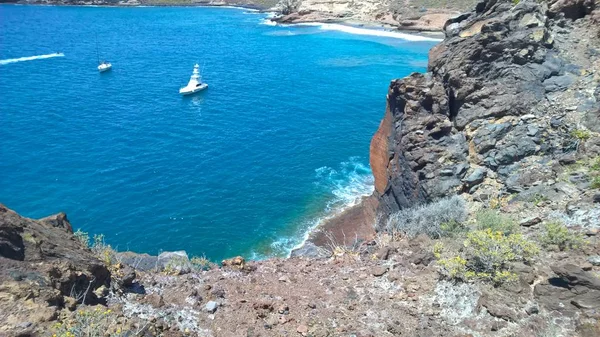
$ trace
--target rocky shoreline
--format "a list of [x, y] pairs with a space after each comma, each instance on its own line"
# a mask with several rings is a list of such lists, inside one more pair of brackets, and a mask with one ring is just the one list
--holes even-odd
[[442, 11], [438, 13], [426, 14], [417, 18], [404, 20], [400, 22], [384, 17], [361, 17], [357, 18], [353, 17], [346, 18], [330, 13], [307, 11], [301, 11], [292, 14], [279, 16], [272, 19], [275, 23], [284, 24], [328, 23], [336, 23], [369, 28], [380, 28], [399, 31], [425, 33], [433, 32], [438, 33], [442, 32], [444, 23], [449, 19], [460, 14], [460, 12], [452, 11]]

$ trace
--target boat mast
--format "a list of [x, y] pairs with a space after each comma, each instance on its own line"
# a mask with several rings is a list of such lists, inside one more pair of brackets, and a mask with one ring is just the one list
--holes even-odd
[[96, 48], [97, 56], [98, 64], [100, 64], [99, 53], [98, 45], [97, 32], [96, 34]]

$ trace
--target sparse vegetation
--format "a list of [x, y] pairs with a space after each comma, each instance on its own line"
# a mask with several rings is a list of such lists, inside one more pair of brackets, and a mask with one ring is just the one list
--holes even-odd
[[443, 223], [439, 226], [442, 232], [442, 236], [454, 237], [459, 236], [465, 233], [469, 229], [464, 224], [455, 220], [451, 220]]
[[581, 141], [585, 141], [589, 139], [591, 137], [591, 133], [587, 130], [581, 129], [575, 129], [570, 132], [571, 136]]
[[545, 224], [543, 230], [540, 240], [543, 245], [547, 247], [552, 246], [556, 246], [562, 251], [572, 249], [577, 249], [581, 247], [585, 242], [583, 238], [576, 233], [572, 232], [563, 224], [559, 222], [550, 222]]
[[213, 263], [204, 256], [201, 257], [195, 256], [190, 259], [190, 262], [192, 266], [195, 270], [200, 271], [210, 270], [214, 265]]
[[102, 234], [95, 234], [93, 237], [93, 242], [90, 248], [95, 255], [108, 266], [110, 267], [119, 262], [116, 260], [116, 253], [112, 247], [104, 241], [105, 236]]
[[94, 254], [102, 261], [108, 266], [110, 267], [118, 262], [116, 258], [116, 252], [110, 245], [105, 242], [105, 236], [102, 234], [94, 234], [92, 242], [90, 246], [90, 238], [89, 233], [82, 231], [79, 229], [73, 233], [76, 240], [81, 243], [84, 247], [89, 247]]
[[78, 229], [78, 230], [74, 232], [74, 236], [77, 241], [81, 243], [84, 247], [89, 247], [89, 234], [86, 232], [81, 231], [81, 229]]
[[329, 242], [327, 245], [328, 249], [332, 256], [337, 257], [346, 256], [344, 255], [351, 256], [357, 258], [360, 256], [361, 248], [361, 242], [356, 235], [352, 240], [351, 244], [348, 244], [346, 237], [344, 236], [343, 243], [340, 243], [336, 238], [334, 234], [329, 231], [326, 235]]
[[27, 232], [23, 234], [23, 240], [25, 240], [27, 242], [34, 244], [36, 244], [36, 241], [32, 234]]
[[498, 211], [490, 209], [484, 209], [477, 212], [475, 216], [477, 224], [477, 228], [480, 230], [485, 230], [489, 229], [493, 232], [500, 232], [504, 234], [508, 234], [516, 232], [518, 226], [515, 220], [511, 217], [503, 214]]
[[597, 189], [600, 188], [600, 176], [597, 176], [593, 178], [591, 182], [591, 188]]
[[438, 238], [459, 229], [467, 216], [467, 212], [464, 199], [458, 196], [449, 197], [424, 205], [405, 209], [391, 215], [386, 224], [386, 230], [390, 233], [401, 233], [413, 237], [421, 234], [425, 234], [433, 238]]
[[440, 242], [436, 242], [433, 247], [433, 253], [436, 259], [440, 259], [442, 255], [443, 251], [443, 244]]
[[592, 171], [599, 172], [600, 170], [600, 157], [597, 157], [591, 161], [591, 165], [590, 168]]
[[182, 273], [182, 271], [187, 270], [188, 273], [192, 266], [190, 261], [186, 258], [188, 257], [181, 256], [177, 257], [175, 257], [171, 258], [164, 268], [164, 273], [168, 275], [178, 275]]
[[532, 198], [531, 200], [536, 207], [549, 200], [546, 196], [539, 193], [535, 193]]
[[493, 282], [495, 284], [499, 284], [516, 280], [517, 275], [510, 271], [510, 263], [518, 261], [528, 261], [537, 255], [539, 249], [534, 243], [527, 240], [519, 233], [507, 235], [499, 231], [495, 231], [489, 229], [475, 231], [468, 233], [464, 245], [465, 249], [459, 255], [439, 260], [438, 263], [441, 267], [441, 271], [442, 275], [450, 279], [466, 281], [477, 279]]
[[136, 332], [132, 331], [124, 331], [119, 325], [117, 321], [117, 316], [110, 309], [97, 307], [92, 310], [82, 310], [78, 311], [70, 318], [65, 320], [61, 323], [57, 323], [53, 325], [53, 337], [107, 337], [138, 336], [140, 331]]

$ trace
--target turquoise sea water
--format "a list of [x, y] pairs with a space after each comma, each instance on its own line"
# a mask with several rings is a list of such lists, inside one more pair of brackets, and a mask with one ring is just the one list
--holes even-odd
[[[240, 254], [249, 257], [285, 255], [319, 219], [329, 216], [373, 190], [368, 164], [368, 144], [383, 114], [389, 80], [425, 69], [427, 53], [435, 42], [353, 34], [337, 31], [335, 26], [278, 27], [262, 24], [265, 15], [238, 9], [216, 8], [113, 8], [19, 6], [2, 5], [0, 15], [0, 202], [28, 217], [40, 217], [64, 210], [75, 227], [91, 233], [105, 233], [107, 242], [118, 248], [150, 253], [180, 249], [216, 260]], [[195, 61], [204, 66], [203, 75], [210, 89], [190, 98], [179, 97], [178, 88], [187, 83]], [[113, 63], [113, 71], [102, 74], [97, 73], [96, 34], [102, 56]]]

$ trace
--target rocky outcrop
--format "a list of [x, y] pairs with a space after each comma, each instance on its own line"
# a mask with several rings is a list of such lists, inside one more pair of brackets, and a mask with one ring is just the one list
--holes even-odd
[[340, 22], [354, 24], [360, 24], [381, 25], [402, 30], [421, 31], [431, 31], [440, 32], [446, 20], [469, 8], [475, 0], [467, 0], [459, 2], [447, 3], [424, 2], [419, 0], [398, 1], [394, 0], [302, 0], [297, 11], [286, 15], [279, 16], [273, 20], [283, 23], [325, 22], [329, 23]]
[[[76, 240], [65, 214], [61, 213], [38, 221], [23, 217], [0, 204], [0, 279], [0, 322], [25, 323], [22, 330], [33, 331], [39, 328], [36, 324], [55, 319], [60, 309], [76, 303], [94, 304], [101, 301], [93, 291], [102, 286], [108, 286], [110, 274], [106, 266]], [[18, 331], [6, 329], [0, 323], [0, 334], [16, 335]]]
[[546, 282], [536, 285], [534, 293], [537, 299], [546, 307], [551, 310], [555, 310], [571, 316], [575, 315], [580, 310], [596, 310], [600, 308], [600, 279], [592, 273], [584, 270], [578, 266], [570, 264], [552, 266], [552, 270], [557, 276], [550, 279]]
[[515, 5], [512, 1], [486, 0], [479, 3], [474, 11], [449, 20], [445, 25], [446, 39], [431, 50], [427, 74], [413, 74], [404, 79], [393, 81], [390, 86], [385, 117], [371, 143], [371, 166], [375, 175], [376, 195], [379, 199], [379, 215], [384, 217], [400, 209], [454, 193], [484, 194], [488, 195], [526, 191], [540, 180], [553, 178], [547, 166], [568, 154], [578, 158], [598, 156], [597, 138], [584, 141], [573, 135], [576, 130], [595, 130], [600, 109], [600, 90], [598, 25], [593, 22], [596, 12], [594, 1], [555, 2], [549, 5], [525, 0]]

